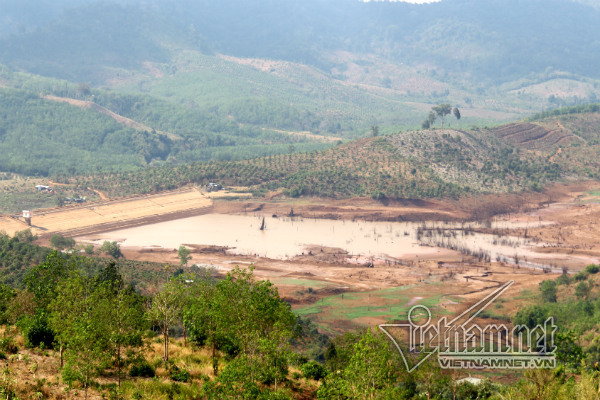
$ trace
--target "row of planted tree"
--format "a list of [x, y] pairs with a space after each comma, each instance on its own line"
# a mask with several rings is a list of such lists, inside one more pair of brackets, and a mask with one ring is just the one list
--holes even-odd
[[255, 281], [251, 270], [235, 269], [217, 283], [210, 274], [181, 275], [165, 283], [161, 291], [150, 297], [144, 297], [124, 281], [114, 262], [100, 268], [93, 259], [76, 256], [68, 256], [55, 251], [49, 254], [45, 261], [31, 270], [25, 278], [24, 290], [15, 290], [3, 284], [2, 317], [5, 323], [15, 323], [30, 347], [53, 348], [59, 353], [63, 380], [68, 383], [78, 381], [86, 391], [95, 377], [108, 371], [115, 377], [120, 387], [125, 368], [144, 368], [144, 342], [160, 332], [164, 349], [163, 360], [168, 364], [170, 333], [175, 326], [182, 326], [184, 339], [190, 338], [194, 345], [210, 347], [214, 375], [218, 376], [224, 357], [230, 361], [237, 358], [242, 359], [252, 381], [259, 375], [271, 375], [275, 388], [287, 370], [286, 346], [298, 323], [288, 304], [280, 299], [274, 286], [269, 281]]
[[[443, 371], [433, 359], [424, 363], [413, 373], [407, 373], [402, 359], [389, 340], [379, 332], [366, 329], [348, 332], [332, 339], [326, 338], [308, 321], [297, 318], [269, 281], [256, 280], [251, 269], [235, 268], [222, 278], [207, 270], [174, 277], [164, 282], [161, 289], [150, 296], [142, 295], [124, 279], [115, 263], [102, 264], [99, 260], [63, 254], [55, 251], [26, 275], [22, 290], [0, 284], [0, 320], [8, 326], [0, 343], [0, 358], [14, 351], [15, 325], [28, 348], [53, 349], [64, 384], [79, 386], [87, 399], [89, 387], [99, 388], [98, 379], [114, 382], [110, 398], [259, 399], [318, 398], [323, 399], [369, 399], [436, 398], [440, 399], [533, 398], [597, 398], [599, 380], [598, 373], [580, 363], [564, 363], [571, 370], [536, 370], [523, 373], [526, 379], [513, 386], [494, 385], [488, 381], [478, 385], [457, 381], [466, 374], [462, 371]], [[155, 365], [149, 359], [151, 344], [161, 344], [161, 367], [169, 372], [167, 379], [183, 386], [172, 386], [158, 397], [151, 395], [152, 387], [162, 385], [161, 379], [153, 378]], [[171, 358], [170, 353], [183, 347], [204, 361], [206, 374], [192, 374]], [[16, 392], [10, 392], [0, 378], [0, 393], [8, 399], [18, 399]], [[147, 382], [146, 386], [138, 385], [136, 392], [121, 390], [122, 384], [129, 385], [133, 382]]]

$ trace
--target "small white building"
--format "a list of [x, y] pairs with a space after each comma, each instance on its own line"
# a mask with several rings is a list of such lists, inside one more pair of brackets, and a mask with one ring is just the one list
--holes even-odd
[[49, 186], [43, 185], [36, 185], [36, 190], [40, 192], [52, 192], [53, 190], [53, 188]]

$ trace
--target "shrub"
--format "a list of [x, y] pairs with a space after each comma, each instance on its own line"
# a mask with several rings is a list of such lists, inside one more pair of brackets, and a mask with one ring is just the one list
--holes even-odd
[[301, 366], [300, 369], [304, 377], [309, 379], [320, 380], [324, 378], [327, 374], [327, 373], [323, 365], [314, 361], [309, 361]]
[[43, 313], [40, 313], [33, 316], [22, 318], [18, 323], [19, 326], [23, 333], [25, 338], [26, 346], [31, 347], [38, 347], [43, 344], [44, 348], [52, 348], [54, 340], [54, 333], [48, 324], [47, 316]]
[[134, 363], [131, 367], [129, 373], [130, 377], [142, 377], [153, 378], [155, 375], [155, 369], [150, 363], [145, 360]]
[[123, 256], [122, 252], [121, 252], [119, 244], [115, 241], [112, 242], [108, 241], [104, 241], [101, 247], [100, 246], [100, 251], [101, 251], [116, 259], [122, 258]]
[[0, 350], [3, 352], [10, 354], [14, 354], [18, 352], [18, 348], [15, 343], [14, 339], [11, 337], [6, 337], [1, 339], [0, 340]]
[[170, 372], [170, 377], [173, 381], [182, 382], [187, 382], [190, 380], [191, 376], [189, 372], [176, 366], [173, 366]]
[[595, 274], [599, 272], [600, 271], [600, 267], [599, 266], [594, 264], [591, 264], [587, 266], [584, 271], [589, 274]]
[[50, 242], [53, 247], [59, 250], [61, 250], [67, 248], [72, 248], [75, 244], [75, 240], [71, 238], [68, 238], [58, 234], [51, 236]]
[[545, 320], [548, 318], [548, 312], [542, 307], [538, 305], [533, 305], [520, 310], [516, 314], [513, 319], [513, 324], [526, 326], [531, 329], [539, 325], [543, 325]]
[[542, 297], [544, 302], [557, 302], [557, 296], [556, 281], [546, 280], [539, 284]]
[[581, 281], [586, 280], [588, 275], [586, 271], [582, 271], [576, 274], [575, 273], [574, 279], [577, 281]]
[[558, 285], [570, 285], [572, 282], [572, 277], [567, 274], [563, 274], [557, 278], [556, 281]]
[[85, 254], [89, 255], [93, 255], [94, 250], [94, 246], [91, 244], [89, 244], [84, 247]]
[[586, 281], [582, 281], [575, 287], [575, 291], [574, 293], [577, 298], [587, 298], [591, 290], [592, 286], [592, 285], [585, 282]]

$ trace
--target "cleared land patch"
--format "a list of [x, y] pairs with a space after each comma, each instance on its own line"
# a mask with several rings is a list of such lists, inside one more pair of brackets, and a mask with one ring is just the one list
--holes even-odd
[[553, 129], [549, 129], [539, 125], [530, 123], [511, 123], [493, 130], [493, 133], [499, 138], [513, 145], [530, 150], [547, 150], [557, 145], [565, 145], [570, 143], [576, 137], [558, 125]]

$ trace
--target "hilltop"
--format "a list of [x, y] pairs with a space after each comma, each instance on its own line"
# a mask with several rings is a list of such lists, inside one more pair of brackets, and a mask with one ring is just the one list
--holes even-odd
[[398, 132], [394, 134], [367, 138], [340, 144], [333, 148], [316, 152], [270, 156], [232, 162], [199, 163], [177, 166], [163, 166], [135, 172], [76, 178], [72, 182], [96, 188], [114, 196], [138, 193], [152, 193], [189, 185], [206, 184], [214, 180], [226, 185], [251, 187], [258, 194], [272, 192], [294, 197], [303, 195], [342, 198], [366, 196], [378, 199], [459, 197], [470, 194], [485, 193], [503, 193], [542, 189], [544, 185], [566, 178], [598, 178], [597, 172], [600, 132], [597, 128], [600, 117], [599, 112], [584, 112], [597, 106], [587, 108], [564, 109], [562, 115], [547, 116], [537, 121], [513, 123], [494, 128], [464, 130], [444, 129]]

